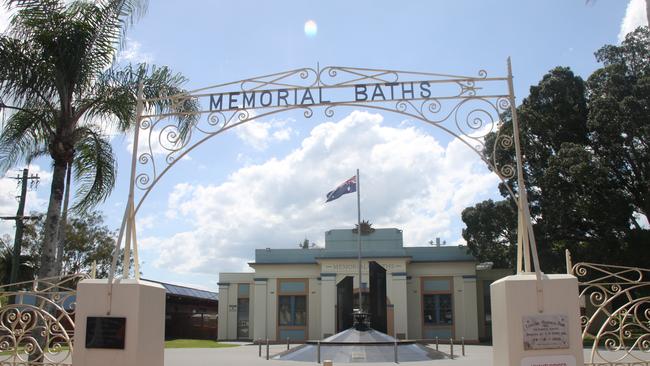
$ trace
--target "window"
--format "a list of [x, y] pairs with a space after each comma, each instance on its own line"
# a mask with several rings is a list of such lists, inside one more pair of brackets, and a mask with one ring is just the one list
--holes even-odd
[[237, 303], [237, 339], [248, 339], [250, 334], [249, 333], [249, 307], [250, 285], [248, 284], [242, 283], [238, 284], [238, 288], [237, 292], [238, 296]]
[[453, 324], [453, 311], [452, 307], [451, 294], [434, 294], [430, 295], [423, 295], [423, 307], [424, 323], [427, 325], [449, 325]]
[[284, 326], [302, 326], [306, 325], [307, 313], [306, 296], [286, 295], [279, 296], [278, 313], [279, 325]]
[[278, 281], [278, 304], [277, 308], [278, 314], [278, 335], [280, 339], [290, 338], [296, 340], [303, 340], [306, 338], [308, 317], [307, 309], [308, 293], [308, 282], [304, 279], [285, 279]]
[[422, 301], [422, 337], [425, 339], [432, 339], [438, 337], [444, 338], [453, 337], [454, 318], [453, 305], [453, 291], [451, 279], [443, 277], [426, 277], [421, 279]]

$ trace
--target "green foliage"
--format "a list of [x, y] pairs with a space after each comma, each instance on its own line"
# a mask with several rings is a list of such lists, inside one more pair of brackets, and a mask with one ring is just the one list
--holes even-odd
[[463, 236], [466, 240], [470, 251], [480, 262], [493, 262], [495, 268], [514, 268], [516, 259], [515, 246], [509, 244], [517, 242], [517, 215], [516, 208], [511, 200], [495, 202], [490, 200], [479, 203], [473, 207], [466, 208], [462, 213], [462, 219], [467, 227], [463, 232]]
[[[112, 260], [112, 254], [115, 247], [117, 233], [105, 226], [103, 214], [95, 211], [87, 213], [73, 216], [68, 219], [65, 227], [63, 260], [62, 275], [80, 273], [90, 273], [94, 262], [96, 265], [96, 277], [101, 278], [107, 278]], [[44, 223], [42, 219], [26, 222], [21, 261], [23, 257], [29, 259], [29, 265], [32, 270], [24, 280], [33, 280], [40, 262], [42, 236]], [[118, 267], [122, 266], [122, 257], [121, 254], [118, 258]], [[0, 266], [0, 275], [2, 274]]]
[[[10, 283], [13, 254], [13, 239], [6, 235], [0, 239], [0, 284], [5, 285]], [[22, 253], [19, 258], [19, 266], [17, 282], [21, 282], [33, 280], [34, 278], [38, 258], [31, 253]]]
[[[563, 271], [564, 249], [570, 249], [575, 259], [615, 264], [619, 263], [647, 265], [649, 254], [643, 243], [649, 233], [638, 225], [635, 212], [650, 216], [650, 66], [650, 33], [647, 27], [641, 27], [629, 35], [620, 46], [604, 46], [595, 55], [604, 65], [585, 81], [566, 67], [557, 67], [544, 76], [538, 85], [531, 87], [529, 95], [518, 108], [526, 185], [542, 269], [547, 272]], [[482, 261], [492, 261], [498, 266], [513, 267], [513, 248], [516, 244], [516, 221], [511, 203], [486, 201], [464, 210], [463, 219], [468, 228], [462, 232], [470, 251]], [[497, 155], [498, 165], [514, 162], [514, 152]], [[501, 131], [512, 132], [512, 116], [506, 113]], [[496, 134], [487, 137], [485, 155], [492, 151]], [[516, 178], [506, 182], [515, 192], [518, 188]], [[505, 187], [500, 186], [501, 193], [505, 196]]]
[[[55, 275], [54, 257], [67, 168], [73, 169], [77, 187], [77, 200], [73, 208], [81, 213], [106, 199], [115, 185], [116, 165], [109, 139], [101, 132], [109, 126], [121, 132], [130, 131], [133, 127], [139, 85], [143, 86], [144, 98], [158, 98], [183, 93], [182, 85], [186, 82], [185, 78], [166, 67], [149, 66], [144, 64], [124, 66], [113, 64], [117, 49], [123, 41], [125, 32], [146, 10], [146, 0], [97, 0], [93, 1], [33, 0], [5, 0], [0, 2], [15, 10], [8, 31], [0, 35], [0, 108], [11, 112], [0, 135], [0, 173], [23, 161], [48, 154], [53, 162], [53, 174], [50, 199], [44, 227], [41, 276]], [[168, 99], [157, 99], [144, 105], [145, 110], [160, 112], [179, 112], [178, 123], [180, 139], [185, 139], [196, 121], [198, 106], [194, 99], [172, 105]]]
[[115, 244], [117, 233], [108, 229], [104, 222], [103, 216], [95, 211], [83, 216], [74, 216], [70, 219], [66, 228], [64, 253], [63, 258], [63, 274], [70, 274], [83, 272], [89, 273], [93, 264], [96, 263], [97, 278], [107, 278], [109, 273], [112, 259], [112, 254]]

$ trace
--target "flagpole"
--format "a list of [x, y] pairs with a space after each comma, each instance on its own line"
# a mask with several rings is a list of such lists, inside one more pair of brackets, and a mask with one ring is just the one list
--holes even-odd
[[357, 200], [358, 222], [357, 233], [358, 255], [358, 269], [359, 291], [359, 311], [361, 312], [363, 311], [362, 304], [362, 278], [361, 255], [361, 236], [360, 201], [360, 191], [359, 168], [356, 171], [356, 182]]

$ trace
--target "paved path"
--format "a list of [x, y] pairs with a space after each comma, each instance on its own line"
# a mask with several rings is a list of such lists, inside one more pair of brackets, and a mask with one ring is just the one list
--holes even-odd
[[[268, 360], [258, 357], [258, 347], [253, 345], [245, 345], [240, 347], [209, 349], [166, 349], [165, 354], [165, 366], [216, 366], [220, 365], [235, 366], [298, 366], [315, 365], [316, 363], [289, 361]], [[405, 362], [399, 364], [406, 366], [423, 366], [427, 365], [444, 366], [490, 366], [492, 362], [492, 346], [466, 346], [466, 357], [460, 356], [454, 360], [439, 360], [424, 362]], [[271, 355], [287, 350], [285, 345], [272, 345], [269, 350]], [[381, 366], [396, 365], [391, 363], [355, 363], [351, 365]], [[440, 345], [440, 351], [449, 352], [449, 345]], [[460, 352], [460, 346], [454, 346], [454, 352]]]
[[[250, 344], [236, 343], [243, 345], [239, 347], [211, 349], [165, 349], [165, 366], [294, 366], [316, 366], [316, 362], [307, 362], [268, 360], [258, 357], [258, 347]], [[436, 360], [420, 362], [404, 362], [399, 364], [405, 366], [492, 366], [492, 346], [466, 345], [466, 356], [459, 356], [460, 346], [454, 345], [454, 352], [458, 357], [453, 360]], [[363, 363], [343, 364], [353, 366], [395, 366], [393, 362], [387, 363]], [[286, 350], [286, 345], [271, 345], [270, 350], [271, 356]], [[634, 353], [641, 359], [648, 360], [648, 354], [636, 350]], [[439, 351], [449, 353], [449, 345], [440, 345]], [[585, 349], [585, 359], [589, 358], [590, 349]], [[620, 357], [624, 354], [620, 352], [616, 352]], [[610, 353], [608, 357], [615, 355]]]

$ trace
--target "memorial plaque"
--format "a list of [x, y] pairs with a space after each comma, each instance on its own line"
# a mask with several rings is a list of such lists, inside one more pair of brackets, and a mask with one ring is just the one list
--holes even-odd
[[125, 349], [126, 318], [122, 317], [87, 317], [86, 330], [86, 348], [113, 349]]
[[523, 316], [523, 332], [524, 350], [557, 349], [564, 349], [569, 348], [568, 319], [568, 315], [537, 315], [533, 316]]
[[570, 355], [562, 355], [558, 356], [543, 356], [529, 357], [523, 358], [521, 362], [521, 366], [575, 366], [577, 365], [575, 356]]

